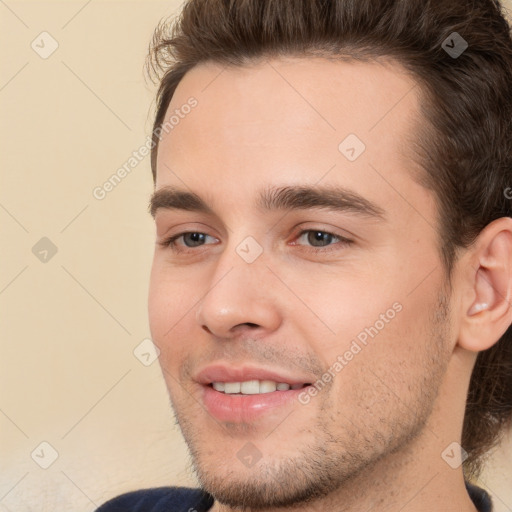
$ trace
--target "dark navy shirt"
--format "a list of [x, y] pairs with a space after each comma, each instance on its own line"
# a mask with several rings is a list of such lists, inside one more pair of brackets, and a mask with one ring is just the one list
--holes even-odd
[[[195, 489], [175, 487], [160, 487], [126, 493], [111, 500], [98, 508], [96, 512], [207, 512], [213, 506], [214, 500], [211, 495], [199, 489]], [[487, 492], [466, 482], [466, 487], [472, 500], [479, 512], [492, 512], [492, 505], [490, 497]]]

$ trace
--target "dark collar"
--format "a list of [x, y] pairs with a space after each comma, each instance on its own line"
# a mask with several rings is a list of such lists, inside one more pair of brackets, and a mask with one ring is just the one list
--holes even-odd
[[483, 489], [467, 482], [465, 482], [467, 491], [475, 506], [479, 512], [492, 512], [492, 502], [491, 498], [487, 492]]

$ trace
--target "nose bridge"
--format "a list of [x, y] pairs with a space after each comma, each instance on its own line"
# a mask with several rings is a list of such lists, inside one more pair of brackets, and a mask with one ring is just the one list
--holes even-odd
[[213, 272], [209, 288], [198, 305], [196, 315], [197, 322], [202, 326], [206, 326], [214, 334], [224, 337], [230, 337], [232, 328], [238, 325], [246, 323], [254, 324], [269, 329], [275, 329], [279, 322], [279, 315], [278, 306], [269, 291], [271, 286], [272, 275], [267, 267], [263, 248], [255, 238], [250, 236], [235, 244], [229, 244], [220, 256]]

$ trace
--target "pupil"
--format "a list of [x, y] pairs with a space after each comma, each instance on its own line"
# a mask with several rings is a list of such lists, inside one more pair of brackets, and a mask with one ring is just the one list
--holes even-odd
[[313, 238], [309, 240], [312, 245], [320, 245], [316, 242], [329, 242], [331, 235], [323, 232], [313, 232], [309, 234], [311, 235], [312, 233], [313, 237]]
[[199, 244], [203, 241], [204, 235], [205, 234], [199, 233], [189, 233], [188, 236], [189, 236], [191, 240], [191, 244], [187, 244], [190, 246], [201, 245]]

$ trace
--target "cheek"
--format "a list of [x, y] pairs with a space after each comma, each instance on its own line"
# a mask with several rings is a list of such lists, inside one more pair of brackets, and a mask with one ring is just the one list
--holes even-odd
[[148, 299], [148, 313], [151, 332], [153, 340], [160, 342], [165, 331], [164, 328], [166, 324], [169, 329], [169, 312], [171, 305], [169, 299], [169, 294], [163, 284], [162, 274], [159, 270], [158, 265], [155, 261], [151, 271]]
[[[339, 389], [350, 390], [347, 396], [353, 396], [359, 402], [371, 406], [375, 405], [380, 411], [406, 404], [413, 408], [415, 401], [436, 384], [432, 379], [443, 366], [443, 362], [446, 358], [443, 351], [443, 333], [440, 328], [432, 325], [430, 312], [435, 305], [424, 300], [418, 303], [406, 301], [391, 315], [384, 313], [384, 320], [380, 319], [369, 324], [353, 338], [346, 353], [351, 359], [341, 373], [341, 378], [338, 383]], [[358, 352], [352, 356], [350, 352]]]
[[352, 276], [346, 279], [342, 277], [327, 283], [320, 294], [318, 289], [309, 291], [307, 303], [308, 307], [315, 315], [321, 319], [320, 330], [313, 328], [311, 324], [305, 322], [306, 318], [312, 316], [303, 310], [295, 310], [296, 322], [308, 330], [308, 339], [315, 340], [316, 352], [328, 356], [327, 363], [333, 363], [338, 355], [342, 355], [350, 346], [353, 340], [358, 340], [362, 343], [371, 339], [371, 334], [380, 333], [388, 330], [390, 325], [396, 322], [403, 313], [403, 307], [399, 295], [391, 288], [378, 289], [373, 280], [373, 286], [364, 281]]
[[190, 327], [190, 315], [194, 314], [193, 304], [196, 298], [191, 296], [191, 286], [187, 286], [178, 279], [173, 279], [173, 274], [167, 270], [161, 268], [160, 263], [154, 262], [151, 274], [148, 301], [148, 313], [151, 335], [153, 340], [159, 348], [161, 353], [160, 360], [167, 363], [176, 360], [177, 353], [182, 349], [181, 345], [185, 346], [188, 339], [187, 334], [191, 329], [186, 326]]
[[[345, 393], [352, 384], [361, 386], [360, 391], [370, 382], [373, 388], [378, 377], [391, 384], [404, 389], [423, 379], [425, 371], [431, 371], [427, 366], [438, 357], [443, 345], [442, 332], [432, 324], [431, 312], [436, 310], [437, 305], [436, 282], [429, 283], [432, 287], [430, 291], [423, 289], [422, 293], [410, 294], [400, 290], [400, 286], [362, 287], [353, 279], [351, 291], [346, 288], [342, 291], [331, 284], [327, 291], [328, 300], [317, 301], [314, 306], [328, 318], [329, 326], [336, 333], [329, 336], [320, 336], [310, 327], [307, 334], [309, 340], [313, 340], [315, 353], [320, 357], [326, 368], [336, 375], [334, 386]], [[358, 396], [354, 389], [348, 396]], [[296, 319], [302, 326], [305, 320]], [[326, 309], [330, 311], [330, 316], [325, 314]]]

